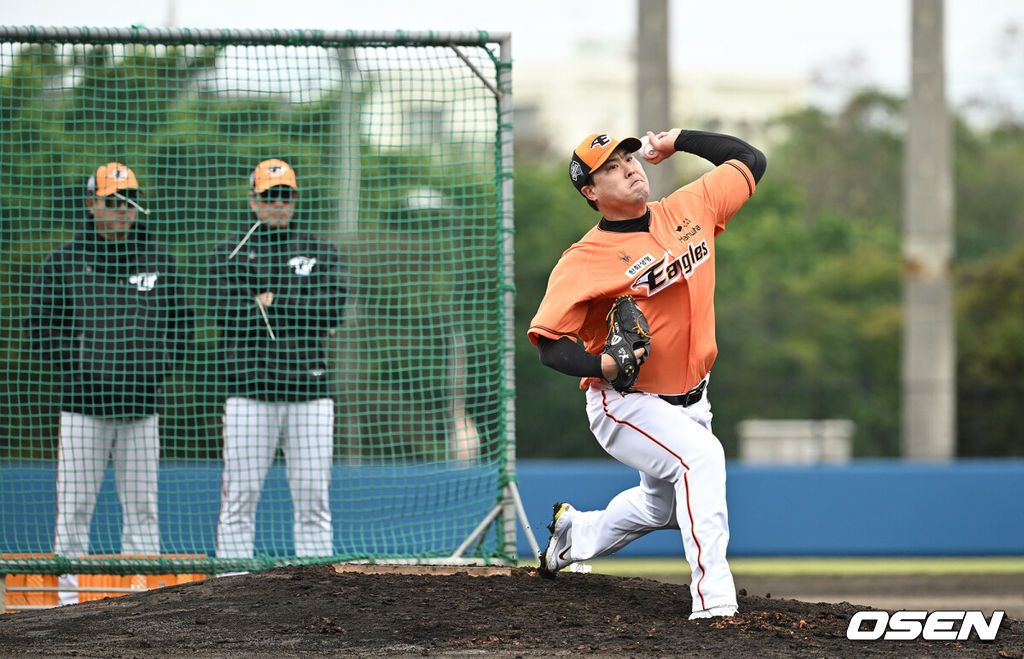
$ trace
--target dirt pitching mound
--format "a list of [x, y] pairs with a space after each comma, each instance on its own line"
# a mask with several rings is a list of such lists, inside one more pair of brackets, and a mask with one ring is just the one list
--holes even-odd
[[326, 565], [283, 568], [174, 586], [152, 591], [56, 609], [0, 616], [0, 657], [76, 656], [80, 657], [423, 656], [481, 655], [504, 657], [561, 656], [572, 655], [714, 657], [850, 657], [881, 656], [1022, 658], [1024, 623], [1004, 618], [995, 642], [980, 641], [974, 634], [966, 641], [849, 641], [845, 632], [854, 613], [871, 607], [804, 602], [739, 593], [740, 614], [736, 618], [689, 621], [690, 597], [687, 586], [646, 579], [566, 572], [551, 581], [526, 568], [482, 570], [420, 570], [393, 568], [347, 572]]

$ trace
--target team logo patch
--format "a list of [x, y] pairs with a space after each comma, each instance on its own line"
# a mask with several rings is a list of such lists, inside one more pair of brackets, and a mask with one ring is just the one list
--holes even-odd
[[572, 180], [575, 181], [579, 180], [579, 178], [583, 176], [583, 172], [582, 167], [578, 161], [573, 160], [570, 165], [570, 175]]
[[645, 289], [647, 296], [651, 296], [672, 284], [676, 283], [681, 279], [689, 279], [700, 265], [707, 261], [710, 255], [710, 250], [705, 239], [696, 245], [692, 243], [688, 244], [686, 252], [677, 258], [673, 259], [671, 254], [667, 253], [661, 259], [638, 274], [631, 285], [631, 289], [639, 292]]
[[108, 170], [106, 176], [108, 179], [112, 179], [116, 181], [125, 181], [129, 179], [129, 173], [127, 169], [119, 167]]
[[134, 275], [130, 275], [128, 280], [130, 284], [136, 286], [137, 290], [143, 292], [154, 290], [159, 274], [155, 272], [153, 273], [139, 273]]
[[618, 258], [623, 261], [623, 262], [628, 263], [631, 261], [631, 257], [623, 251], [621, 249], [617, 254]]
[[601, 146], [605, 146], [611, 143], [611, 139], [605, 134], [600, 134], [595, 137], [592, 141], [589, 148], [593, 149]]
[[317, 261], [315, 257], [313, 258], [300, 256], [289, 259], [289, 265], [293, 270], [296, 275], [303, 276], [309, 276]]

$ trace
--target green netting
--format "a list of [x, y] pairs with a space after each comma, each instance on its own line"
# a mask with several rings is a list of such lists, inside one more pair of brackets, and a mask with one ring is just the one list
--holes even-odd
[[[152, 573], [218, 572], [324, 560], [425, 561], [449, 557], [468, 539], [462, 557], [489, 562], [515, 560], [515, 529], [505, 493], [513, 459], [510, 322], [510, 128], [508, 58], [487, 34], [445, 35], [137, 30], [0, 28], [0, 268], [0, 343], [4, 352], [0, 391], [0, 572]], [[249, 178], [261, 160], [283, 159], [295, 173], [298, 191], [288, 229], [255, 228], [258, 211], [283, 205], [254, 195]], [[118, 181], [101, 175], [94, 193], [86, 183], [101, 165], [117, 162], [132, 170], [141, 189], [133, 205], [98, 194]], [[137, 217], [126, 238], [108, 218]], [[472, 533], [498, 507], [497, 523], [475, 537]]]

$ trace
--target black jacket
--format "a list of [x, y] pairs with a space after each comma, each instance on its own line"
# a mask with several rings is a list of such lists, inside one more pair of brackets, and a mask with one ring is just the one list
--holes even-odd
[[32, 346], [61, 371], [61, 410], [109, 418], [137, 418], [155, 413], [163, 380], [183, 361], [195, 327], [193, 317], [174, 258], [164, 247], [149, 240], [144, 225], [136, 223], [126, 242], [109, 242], [90, 228], [48, 256], [33, 286], [27, 329]]
[[[330, 397], [333, 370], [329, 363], [326, 343], [330, 333], [343, 319], [346, 291], [345, 270], [337, 250], [331, 245], [313, 236], [290, 228], [276, 229], [261, 225], [237, 254], [229, 261], [228, 256], [245, 234], [239, 234], [218, 245], [211, 257], [210, 300], [216, 323], [221, 329], [221, 353], [227, 395], [243, 396], [266, 401], [299, 401]], [[272, 292], [275, 300], [265, 311], [277, 340], [272, 339], [253, 297], [264, 292]]]

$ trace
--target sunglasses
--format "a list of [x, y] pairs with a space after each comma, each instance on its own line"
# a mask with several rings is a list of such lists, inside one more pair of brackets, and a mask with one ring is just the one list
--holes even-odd
[[108, 200], [117, 203], [124, 203], [124, 199], [128, 199], [134, 201], [138, 200], [138, 190], [129, 188], [127, 189], [121, 189], [112, 194], [105, 196], [97, 196], [97, 199], [102, 200]]
[[294, 191], [292, 188], [281, 186], [276, 186], [259, 193], [260, 198], [264, 201], [269, 202], [280, 200], [286, 202], [293, 200], [294, 196]]
[[150, 211], [141, 206], [137, 201], [139, 194], [137, 189], [122, 189], [108, 196], [96, 196], [96, 207], [100, 209], [106, 208], [113, 209], [120, 209], [133, 208], [144, 214], [148, 215]]

